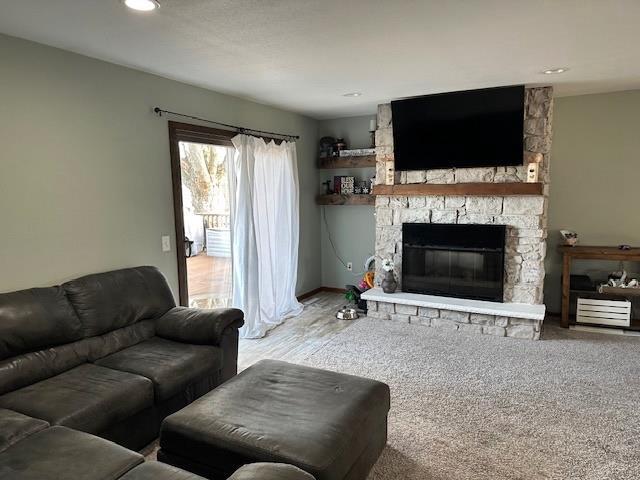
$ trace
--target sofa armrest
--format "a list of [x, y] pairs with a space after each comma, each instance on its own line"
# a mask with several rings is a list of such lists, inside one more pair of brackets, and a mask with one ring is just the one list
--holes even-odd
[[174, 307], [156, 321], [156, 336], [184, 343], [211, 345], [220, 346], [226, 331], [236, 330], [244, 324], [244, 316], [241, 310], [233, 308], [207, 309], [200, 309], [181, 307]]

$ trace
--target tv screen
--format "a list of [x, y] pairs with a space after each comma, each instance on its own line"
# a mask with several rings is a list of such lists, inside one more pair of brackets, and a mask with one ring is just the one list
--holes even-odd
[[391, 101], [394, 144], [395, 170], [423, 170], [459, 167], [479, 167], [523, 165], [524, 86], [511, 86], [486, 89], [446, 93]]

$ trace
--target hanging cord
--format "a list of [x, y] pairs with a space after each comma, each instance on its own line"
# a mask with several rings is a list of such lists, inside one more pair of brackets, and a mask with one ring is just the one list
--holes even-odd
[[263, 136], [261, 135], [272, 137], [272, 136], [283, 137], [283, 139], [295, 140], [301, 138], [299, 136], [266, 131], [247, 128], [210, 120], [186, 114], [166, 110], [156, 107], [152, 110], [160, 117], [164, 114], [168, 114], [207, 123], [209, 123], [228, 128], [242, 134], [255, 134], [258, 136]]
[[[327, 232], [327, 236], [332, 249], [335, 256], [344, 267], [344, 268], [348, 270], [348, 267], [339, 254], [332, 238], [330, 229], [327, 221], [326, 214], [326, 207], [322, 205], [322, 215], [324, 224]], [[354, 276], [359, 276], [364, 274], [368, 270], [365, 270], [357, 273], [355, 272], [349, 272]]]

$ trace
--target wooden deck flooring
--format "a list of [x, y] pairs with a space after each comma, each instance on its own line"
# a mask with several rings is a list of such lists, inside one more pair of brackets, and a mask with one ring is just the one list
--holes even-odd
[[190, 306], [202, 308], [211, 308], [228, 306], [230, 303], [232, 284], [232, 273], [231, 258], [225, 257], [218, 257], [208, 256], [204, 253], [193, 257], [187, 258], [187, 277]]

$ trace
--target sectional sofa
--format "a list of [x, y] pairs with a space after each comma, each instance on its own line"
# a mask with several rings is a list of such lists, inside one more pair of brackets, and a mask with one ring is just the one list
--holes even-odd
[[137, 267], [85, 276], [57, 286], [24, 290], [0, 295], [0, 407], [45, 422], [97, 435], [137, 451], [157, 437], [162, 419], [237, 374], [238, 329], [243, 323], [243, 313], [236, 309], [201, 310], [177, 307], [165, 277], [155, 267]]

